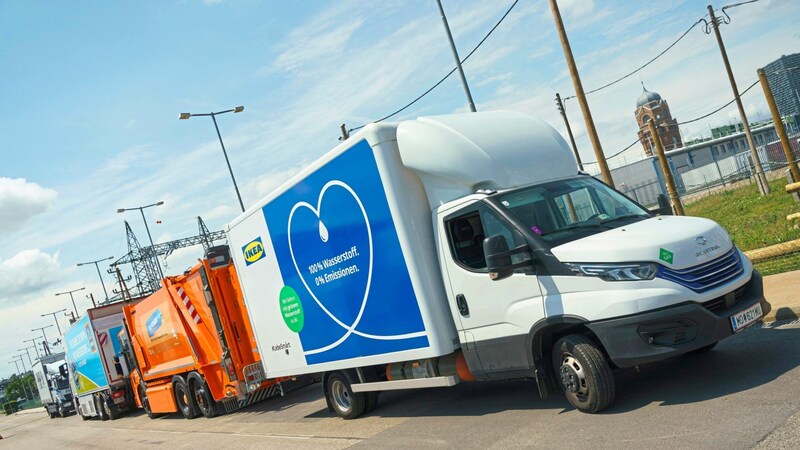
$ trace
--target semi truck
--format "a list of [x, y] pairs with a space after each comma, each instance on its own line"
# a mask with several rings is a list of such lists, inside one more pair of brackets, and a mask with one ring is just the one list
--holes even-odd
[[96, 416], [103, 420], [116, 419], [122, 414], [132, 410], [134, 406], [128, 375], [130, 367], [120, 358], [121, 346], [118, 335], [123, 326], [122, 309], [126, 302], [119, 302], [90, 309], [70, 326], [64, 335], [67, 365], [70, 383], [78, 413], [85, 421]]
[[33, 363], [32, 370], [35, 379], [41, 402], [51, 419], [57, 417], [65, 417], [70, 414], [75, 412], [72, 393], [69, 383], [69, 376], [67, 370], [65, 358], [65, 354], [63, 352], [42, 356]]
[[265, 379], [254, 375], [263, 373], [253, 370], [260, 366], [260, 356], [257, 350], [246, 308], [242, 300], [238, 281], [227, 247], [213, 247], [208, 250], [205, 258], [182, 275], [165, 277], [162, 281], [162, 288], [138, 303], [124, 308], [125, 329], [120, 333], [125, 358], [131, 368], [130, 383], [135, 389], [135, 402], [152, 418], [163, 414], [179, 412], [189, 420], [201, 415], [209, 418], [221, 413], [226, 413], [283, 392], [286, 383], [292, 384], [290, 378]]
[[391, 124], [371, 124], [347, 139], [252, 206], [226, 226], [228, 240], [257, 343], [265, 362], [262, 377], [278, 377], [320, 372], [328, 409], [348, 420], [374, 408], [379, 391], [452, 386], [465, 381], [527, 378], [535, 381], [543, 398], [560, 389], [573, 408], [594, 414], [612, 405], [615, 395], [614, 371], [689, 353], [709, 351], [720, 341], [755, 323], [769, 311], [760, 276], [722, 227], [710, 220], [695, 217], [657, 216], [611, 187], [580, 171], [566, 141], [548, 124], [524, 114], [500, 111], [427, 117]]

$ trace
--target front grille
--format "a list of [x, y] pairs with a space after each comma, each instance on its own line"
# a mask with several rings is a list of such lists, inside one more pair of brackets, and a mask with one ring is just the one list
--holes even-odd
[[728, 294], [724, 295], [703, 303], [704, 307], [713, 313], [717, 313], [733, 306], [741, 299], [744, 294], [747, 287], [747, 283], [734, 291], [732, 298], [728, 298]]
[[671, 269], [663, 266], [659, 266], [656, 276], [663, 279], [677, 283], [699, 293], [705, 292], [720, 286], [726, 282], [742, 274], [743, 270], [742, 262], [736, 247], [734, 247], [724, 255], [714, 260], [685, 269], [679, 270]]

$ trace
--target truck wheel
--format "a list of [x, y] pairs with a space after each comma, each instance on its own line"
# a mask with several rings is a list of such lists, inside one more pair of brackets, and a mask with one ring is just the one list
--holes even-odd
[[57, 415], [62, 418], [66, 417], [66, 413], [62, 405], [60, 404], [58, 404], [57, 409]]
[[581, 335], [568, 335], [558, 340], [552, 350], [552, 360], [555, 374], [562, 391], [570, 404], [580, 411], [587, 413], [596, 413], [610, 406], [614, 399], [615, 389], [613, 375], [604, 355], [592, 341]]
[[193, 397], [195, 402], [200, 412], [207, 418], [212, 418], [217, 414], [215, 402], [209, 391], [206, 383], [196, 380], [192, 383]]
[[109, 418], [105, 411], [103, 403], [105, 403], [103, 398], [99, 396], [94, 396], [93, 399], [96, 411], [97, 411], [101, 421], [105, 421], [109, 420]]
[[109, 420], [116, 420], [119, 416], [118, 408], [114, 405], [112, 400], [104, 395], [101, 398], [104, 413]]
[[179, 376], [173, 377], [173, 383], [175, 400], [179, 410], [186, 419], [194, 419], [199, 413], [194, 401], [193, 397], [185, 380]]
[[151, 411], [148, 398], [147, 397], [144, 388], [140, 385], [137, 389], [138, 395], [143, 408], [150, 419], [154, 419], [158, 417]]
[[337, 415], [347, 420], [356, 418], [362, 415], [366, 409], [366, 396], [362, 393], [353, 393], [349, 381], [345, 375], [340, 372], [334, 372], [328, 378], [327, 382], [328, 394], [330, 402]]

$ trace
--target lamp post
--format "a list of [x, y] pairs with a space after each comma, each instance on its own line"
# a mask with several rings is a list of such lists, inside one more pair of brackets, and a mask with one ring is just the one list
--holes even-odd
[[32, 338], [34, 339], [23, 340], [23, 342], [31, 342], [32, 344], [32, 346], [36, 352], [37, 359], [40, 359], [40, 354], [39, 356], [38, 348], [36, 344], [36, 338]]
[[226, 162], [228, 168], [231, 176], [236, 193], [242, 212], [244, 212], [245, 208], [235, 179], [221, 135], [217, 123], [215, 116], [218, 115], [231, 112], [236, 113], [242, 112], [244, 108], [243, 106], [238, 106], [234, 108], [217, 112], [196, 114], [190, 113], [180, 113], [179, 118], [181, 120], [186, 120], [193, 116], [210, 116], [212, 119], [221, 145]]
[[30, 365], [32, 366], [32, 359], [31, 359], [29, 351], [30, 347], [26, 347], [22, 349], [18, 349], [18, 351], [25, 351], [25, 352], [27, 355]]
[[153, 251], [153, 255], [161, 278], [165, 277], [164, 276], [157, 256], [155, 253], [154, 244], [146, 220], [143, 210], [150, 207], [163, 205], [165, 203], [163, 201], [159, 201], [159, 202], [143, 206], [128, 208], [119, 208], [116, 213], [122, 213], [126, 211], [139, 210], [141, 214], [147, 233], [151, 246], [151, 250]]
[[52, 315], [56, 324], [59, 333], [59, 337], [61, 335], [60, 326], [57, 320], [56, 315], [57, 314], [66, 311], [66, 308], [65, 308], [58, 311], [42, 314], [41, 317], [46, 317], [44, 316]]
[[37, 330], [41, 331], [45, 344], [44, 347], [45, 355], [50, 354], [48, 339], [47, 340], [46, 334], [44, 330], [53, 326], [54, 325], [48, 325], [48, 326], [37, 328], [31, 329], [31, 331], [37, 331]]
[[98, 264], [100, 262], [113, 259], [113, 256], [93, 261], [78, 263], [77, 266], [79, 267], [83, 265], [94, 264], [97, 270], [98, 276], [100, 277], [101, 285], [103, 289], [105, 296], [106, 301], [108, 301], [108, 297], [107, 293]]
[[85, 287], [81, 287], [81, 288], [63, 292], [58, 293], [54, 294], [57, 296], [65, 294], [69, 294], [72, 301], [73, 306], [75, 310], [76, 316], [79, 316], [75, 303], [73, 295], [72, 296], [73, 292], [81, 291], [81, 290], [85, 289]]

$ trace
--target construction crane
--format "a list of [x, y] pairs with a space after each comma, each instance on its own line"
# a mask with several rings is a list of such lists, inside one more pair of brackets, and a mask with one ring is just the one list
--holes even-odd
[[[128, 253], [112, 263], [108, 273], [116, 275], [120, 288], [113, 291], [118, 295], [110, 299], [109, 303], [134, 297], [143, 297], [151, 294], [160, 288], [160, 278], [157, 265], [157, 258], [161, 256], [167, 256], [177, 249], [202, 244], [205, 252], [215, 243], [213, 242], [227, 239], [223, 231], [210, 232], [201, 217], [197, 216], [199, 231], [198, 235], [144, 247], [140, 246], [136, 237], [127, 221], [125, 223], [128, 246]], [[117, 268], [120, 264], [131, 264], [136, 282], [134, 286], [138, 289], [138, 295], [132, 296], [128, 290], [125, 281], [130, 281], [131, 277], [124, 279]]]

